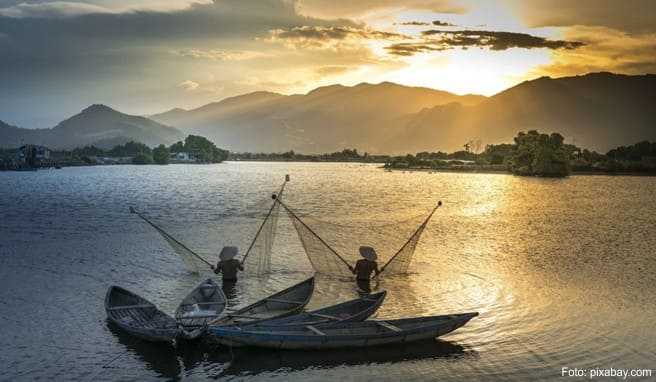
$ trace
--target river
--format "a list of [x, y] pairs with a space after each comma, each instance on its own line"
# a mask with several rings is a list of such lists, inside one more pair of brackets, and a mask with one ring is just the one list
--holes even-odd
[[[0, 347], [0, 380], [207, 380], [417, 380], [521, 381], [561, 379], [562, 368], [656, 369], [656, 177], [606, 176], [573, 176], [566, 179], [523, 178], [502, 174], [387, 172], [372, 165], [354, 164], [229, 162], [215, 165], [119, 166], [69, 168], [31, 172], [0, 172]], [[127, 211], [134, 205], [202, 255], [214, 260], [223, 245], [235, 244], [244, 249], [271, 202], [269, 194], [278, 188], [286, 173], [291, 175], [285, 198], [298, 212], [345, 224], [388, 215], [397, 217], [423, 215], [440, 199], [444, 203], [428, 225], [418, 245], [408, 276], [385, 277], [373, 286], [389, 294], [376, 319], [472, 311], [481, 315], [443, 339], [402, 346], [330, 352], [284, 352], [185, 345], [176, 348], [139, 342], [106, 325], [103, 301], [108, 286], [115, 284], [133, 290], [172, 314], [180, 300], [205, 276], [191, 274], [152, 228]], [[245, 278], [239, 282], [229, 305], [234, 309], [306, 278], [313, 273], [291, 224], [280, 217], [270, 276]], [[320, 275], [310, 309], [357, 297], [356, 287], [351, 282]]]

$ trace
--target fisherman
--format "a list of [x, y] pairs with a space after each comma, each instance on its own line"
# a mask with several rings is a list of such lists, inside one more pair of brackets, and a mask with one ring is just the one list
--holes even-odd
[[235, 283], [237, 280], [237, 275], [238, 271], [243, 271], [244, 269], [240, 261], [234, 258], [238, 253], [238, 247], [228, 246], [222, 249], [219, 256], [221, 260], [217, 263], [216, 267], [212, 267], [215, 274], [222, 273], [222, 278], [224, 283]]
[[378, 268], [377, 258], [377, 254], [373, 248], [368, 246], [361, 246], [359, 249], [360, 255], [364, 258], [357, 261], [355, 267], [349, 267], [351, 272], [356, 275], [356, 282], [360, 288], [367, 292], [371, 290], [370, 286], [371, 274], [375, 273], [377, 276], [380, 272]]

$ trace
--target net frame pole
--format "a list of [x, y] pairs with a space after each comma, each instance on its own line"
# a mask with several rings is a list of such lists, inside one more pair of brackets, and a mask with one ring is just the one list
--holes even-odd
[[372, 279], [376, 279], [379, 275], [383, 273], [389, 264], [407, 247], [412, 240], [420, 231], [424, 229], [438, 208], [442, 206], [442, 202], [438, 200], [438, 203], [424, 221], [417, 229], [408, 239], [403, 245], [385, 264], [381, 269]]
[[313, 230], [290, 209], [286, 204], [279, 200], [279, 199], [275, 194], [271, 197], [282, 206], [291, 216], [297, 220], [313, 235], [324, 245], [336, 256], [349, 268], [349, 272], [351, 269], [351, 265], [334, 249], [327, 243]]
[[130, 212], [138, 216], [157, 230], [163, 233], [176, 243], [182, 247], [211, 268], [213, 268], [213, 265], [185, 245], [169, 234], [164, 230], [152, 222], [132, 207], [130, 207]]
[[[276, 205], [275, 200], [271, 207], [266, 216], [262, 222], [242, 259], [240, 263], [243, 265], [246, 259], [249, 255], [267, 221], [273, 212]], [[282, 185], [277, 195], [281, 195], [284, 191], [285, 186], [290, 179], [288, 175], [286, 175], [285, 180]]]

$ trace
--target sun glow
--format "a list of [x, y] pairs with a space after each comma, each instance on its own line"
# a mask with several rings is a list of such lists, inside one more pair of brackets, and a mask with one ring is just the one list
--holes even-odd
[[438, 55], [420, 55], [407, 59], [408, 65], [401, 69], [386, 74], [384, 80], [414, 86], [424, 86], [448, 91], [458, 94], [474, 94], [493, 95], [523, 80], [526, 75], [537, 65], [549, 63], [549, 52], [538, 51], [532, 52], [518, 52], [515, 48], [502, 52], [490, 52], [484, 49], [469, 49], [456, 51]]

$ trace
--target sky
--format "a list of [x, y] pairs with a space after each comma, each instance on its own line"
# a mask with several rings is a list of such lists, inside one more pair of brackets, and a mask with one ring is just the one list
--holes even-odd
[[239, 94], [263, 90], [288, 94], [305, 93], [317, 87], [333, 84], [351, 85], [389, 81], [411, 86], [423, 86], [462, 94], [475, 93], [489, 96], [521, 82], [543, 76], [560, 77], [602, 71], [629, 74], [656, 73], [656, 0], [497, 0], [194, 0], [77, 0], [63, 1], [33, 0], [0, 0], [0, 120], [25, 128], [48, 128], [94, 103], [103, 103], [128, 114], [147, 115], [177, 107], [189, 109]]

